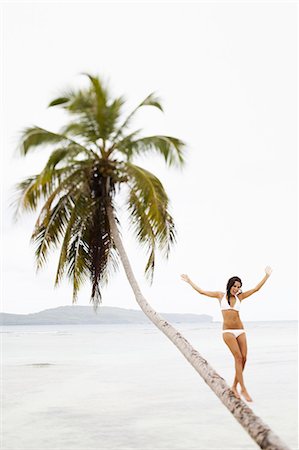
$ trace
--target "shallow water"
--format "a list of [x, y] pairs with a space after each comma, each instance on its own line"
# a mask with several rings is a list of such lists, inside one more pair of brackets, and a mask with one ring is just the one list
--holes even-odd
[[[172, 343], [154, 325], [52, 325], [48, 326], [18, 326], [2, 327], [3, 425], [3, 450], [141, 450], [193, 450], [221, 449], [238, 450], [259, 448], [248, 435]], [[247, 364], [244, 374], [246, 385], [255, 402], [249, 406], [293, 449], [298, 449], [297, 434], [297, 322], [260, 322], [245, 324], [249, 349]], [[179, 324], [175, 325], [209, 362], [230, 385], [234, 376], [233, 360], [221, 337], [221, 323], [201, 324]]]

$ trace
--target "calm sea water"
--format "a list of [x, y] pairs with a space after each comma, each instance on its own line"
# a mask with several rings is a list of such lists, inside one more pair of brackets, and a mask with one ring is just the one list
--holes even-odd
[[[2, 327], [2, 403], [2, 450], [193, 450], [221, 449], [238, 450], [259, 448], [170, 341], [153, 325], [53, 325], [49, 326], [18, 326]], [[244, 376], [248, 390], [255, 401], [249, 406], [293, 449], [298, 449], [297, 428], [297, 322], [260, 322], [245, 324], [249, 349], [247, 365]], [[234, 376], [233, 360], [221, 337], [221, 322], [203, 325], [183, 324], [175, 325], [209, 362], [230, 385]]]

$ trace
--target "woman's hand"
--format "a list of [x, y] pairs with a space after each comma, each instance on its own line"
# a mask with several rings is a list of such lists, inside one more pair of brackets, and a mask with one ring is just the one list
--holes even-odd
[[188, 283], [192, 282], [191, 281], [189, 277], [187, 276], [189, 275], [183, 274], [182, 273], [181, 278], [182, 280]]
[[265, 269], [265, 271], [266, 275], [270, 276], [272, 272], [272, 270], [270, 266], [267, 266]]

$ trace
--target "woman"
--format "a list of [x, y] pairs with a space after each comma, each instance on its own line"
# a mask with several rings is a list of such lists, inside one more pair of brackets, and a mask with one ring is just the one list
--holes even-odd
[[240, 398], [237, 388], [238, 383], [240, 386], [242, 395], [249, 403], [253, 400], [248, 393], [244, 383], [243, 372], [245, 366], [247, 353], [247, 344], [245, 331], [239, 315], [240, 306], [242, 301], [256, 292], [262, 287], [271, 274], [272, 270], [268, 265], [265, 270], [266, 275], [256, 287], [243, 293], [241, 290], [242, 283], [240, 277], [233, 277], [228, 280], [225, 293], [218, 291], [214, 292], [204, 290], [193, 283], [187, 275], [181, 275], [182, 280], [188, 283], [198, 292], [203, 295], [210, 297], [218, 298], [223, 317], [223, 337], [224, 341], [229, 348], [233, 355], [235, 360], [235, 378], [232, 386], [232, 390], [237, 398]]

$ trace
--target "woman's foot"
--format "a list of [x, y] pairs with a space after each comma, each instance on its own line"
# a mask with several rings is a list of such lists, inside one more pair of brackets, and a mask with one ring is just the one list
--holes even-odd
[[236, 398], [240, 399], [241, 398], [239, 394], [236, 386], [232, 386], [231, 390], [232, 390]]
[[249, 394], [248, 393], [246, 389], [242, 389], [241, 392], [242, 396], [244, 397], [246, 401], [251, 402], [253, 401]]

